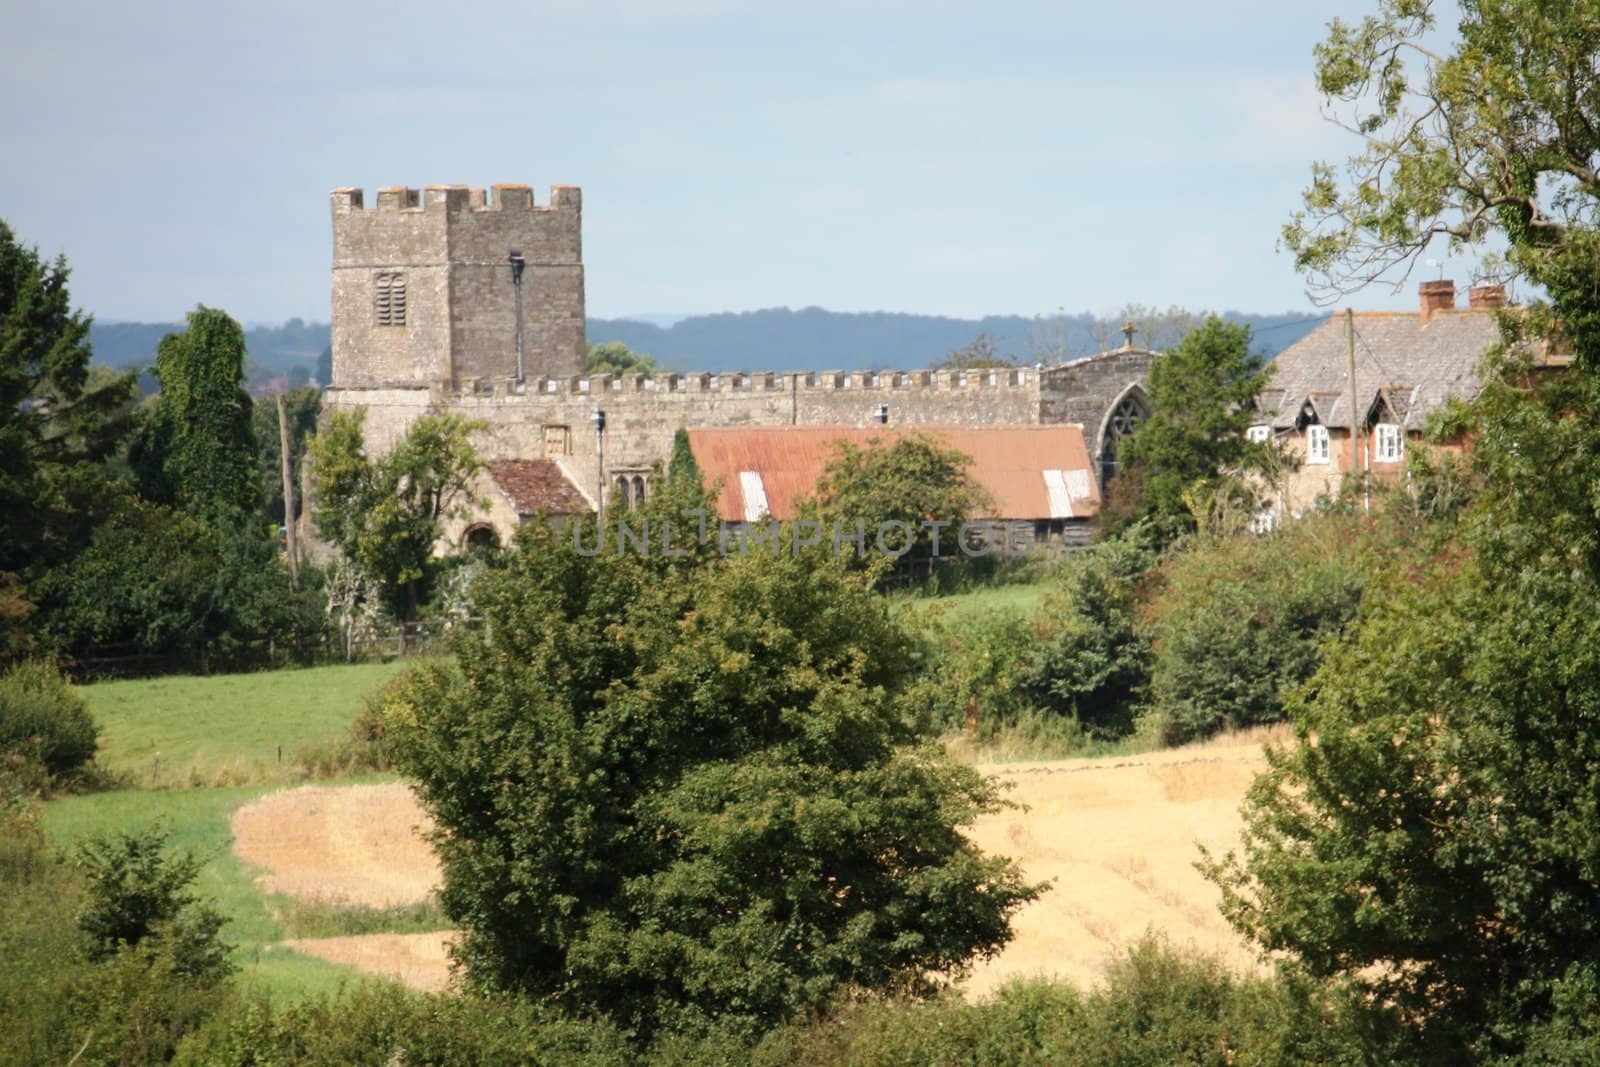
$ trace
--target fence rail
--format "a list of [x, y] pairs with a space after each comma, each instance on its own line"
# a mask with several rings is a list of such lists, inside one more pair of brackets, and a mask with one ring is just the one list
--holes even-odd
[[334, 626], [288, 639], [265, 639], [226, 646], [151, 651], [133, 642], [90, 647], [64, 665], [79, 679], [133, 677], [182, 672], [211, 673], [265, 669], [283, 666], [395, 659], [438, 653], [456, 633], [481, 629], [484, 621], [480, 616], [448, 619], [429, 619], [350, 632]]

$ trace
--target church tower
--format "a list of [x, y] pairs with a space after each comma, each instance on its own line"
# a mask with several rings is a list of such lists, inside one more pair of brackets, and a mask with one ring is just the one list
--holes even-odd
[[491, 389], [498, 382], [517, 392], [524, 379], [582, 374], [586, 358], [584, 281], [581, 247], [581, 191], [575, 186], [554, 186], [548, 206], [537, 206], [529, 185], [495, 185], [488, 191], [443, 184], [418, 190], [402, 187], [380, 188], [374, 208], [366, 208], [361, 188], [341, 188], [332, 193], [333, 250], [332, 307], [333, 387], [346, 389], [423, 388], [439, 385], [449, 391]]

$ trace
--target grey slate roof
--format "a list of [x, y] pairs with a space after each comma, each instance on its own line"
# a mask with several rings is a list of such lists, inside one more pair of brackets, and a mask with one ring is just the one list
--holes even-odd
[[[1357, 408], [1363, 422], [1380, 402], [1389, 408], [1389, 417], [1408, 430], [1420, 430], [1429, 415], [1452, 397], [1471, 401], [1482, 388], [1476, 369], [1482, 356], [1500, 337], [1496, 317], [1491, 310], [1436, 310], [1424, 325], [1418, 313], [1375, 312], [1355, 313]], [[1293, 430], [1302, 425], [1301, 414], [1308, 402], [1322, 426], [1349, 429], [1351, 407], [1348, 394], [1346, 325], [1344, 314], [1336, 314], [1274, 359], [1275, 370], [1258, 404], [1276, 430]]]

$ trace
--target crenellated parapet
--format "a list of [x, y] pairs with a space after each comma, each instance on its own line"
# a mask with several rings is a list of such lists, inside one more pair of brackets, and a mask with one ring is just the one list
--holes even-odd
[[[399, 186], [382, 187], [377, 190], [373, 210], [380, 212], [536, 211], [578, 213], [582, 206], [581, 188], [570, 185], [554, 185], [547, 204], [537, 204], [532, 186], [521, 184], [493, 184], [486, 189], [459, 185], [434, 185], [418, 188]], [[366, 211], [364, 190], [359, 187], [340, 187], [330, 194], [335, 217]]]
[[1037, 395], [1041, 375], [1031, 367], [975, 370], [743, 372], [719, 373], [704, 372], [550, 377], [527, 378], [520, 384], [512, 377], [463, 378], [454, 391], [458, 395], [515, 397], [530, 396], [594, 396], [684, 394], [821, 394], [857, 392], [914, 396], [921, 393], [1024, 391]]

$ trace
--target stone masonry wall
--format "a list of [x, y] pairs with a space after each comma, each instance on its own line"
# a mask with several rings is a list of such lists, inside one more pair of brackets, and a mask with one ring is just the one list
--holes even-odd
[[1081, 425], [1091, 458], [1098, 461], [1105, 440], [1108, 418], [1116, 406], [1131, 390], [1139, 390], [1142, 399], [1155, 353], [1136, 349], [1122, 349], [1048, 369], [1042, 374], [1038, 420], [1047, 424], [1075, 423]]
[[877, 406], [887, 405], [890, 423], [963, 425], [1032, 424], [1039, 422], [1038, 375], [1030, 369], [996, 371], [883, 373], [839, 372], [744, 375], [680, 375], [529, 379], [522, 394], [507, 380], [474, 383], [474, 392], [442, 389], [329, 389], [324, 396], [324, 411], [365, 407], [368, 448], [379, 455], [392, 447], [415, 417], [427, 412], [452, 412], [487, 424], [477, 443], [485, 459], [555, 457], [585, 493], [594, 494], [597, 480], [597, 452], [592, 416], [597, 408], [607, 412], [605, 469], [609, 478], [622, 471], [645, 471], [668, 458], [676, 429], [689, 426], [874, 425]]
[[[464, 379], [515, 376], [516, 366], [515, 290], [508, 255], [513, 250], [524, 256], [523, 299], [524, 374], [528, 377], [581, 373], [586, 355], [584, 286], [581, 250], [581, 191], [557, 185], [548, 207], [537, 207], [527, 185], [498, 185], [489, 194], [462, 186], [431, 186], [421, 191], [396, 187], [379, 190], [376, 208], [367, 210], [360, 189], [337, 189], [332, 195], [334, 250], [332, 298], [333, 385], [343, 388], [427, 387], [444, 382], [452, 389]], [[406, 325], [377, 326], [374, 309], [375, 275], [391, 271], [403, 273], [406, 285]]]

